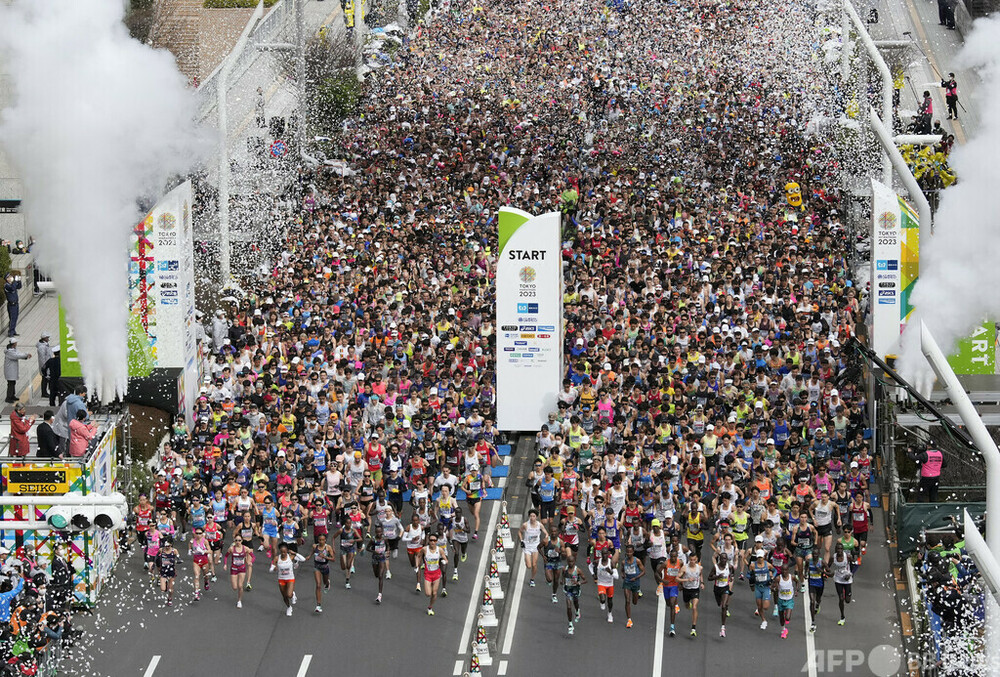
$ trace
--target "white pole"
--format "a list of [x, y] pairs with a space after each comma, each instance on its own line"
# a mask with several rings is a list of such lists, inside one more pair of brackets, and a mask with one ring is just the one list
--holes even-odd
[[[865, 25], [856, 11], [851, 0], [844, 0], [843, 6], [867, 52], [881, 75], [882, 83], [882, 123], [891, 128], [892, 124], [892, 104], [893, 78], [886, 63], [869, 34]], [[887, 186], [892, 187], [892, 167], [886, 151], [883, 155], [882, 169], [883, 181]]]
[[[911, 200], [916, 203], [919, 220], [919, 236], [925, 244], [933, 232], [933, 225], [930, 205], [915, 178], [896, 147], [891, 136], [873, 110], [869, 120], [871, 126], [882, 146], [885, 156], [889, 158], [892, 166], [900, 177], [909, 194]], [[891, 188], [891, 176], [889, 182], [885, 184]]]
[[850, 33], [851, 26], [849, 16], [845, 7], [842, 11], [841, 38], [842, 42], [841, 51], [841, 81], [844, 88], [843, 96], [847, 96], [846, 86], [850, 76], [850, 59], [852, 48]]
[[295, 0], [296, 36], [296, 47], [297, 53], [296, 72], [298, 100], [298, 122], [296, 132], [296, 143], [300, 158], [305, 152], [307, 110], [306, 93], [306, 51], [304, 5], [305, 0]]
[[920, 327], [921, 350], [937, 377], [945, 388], [948, 397], [955, 407], [968, 432], [984, 459], [986, 467], [986, 542], [994, 554], [1000, 554], [1000, 452], [971, 401], [925, 323], [921, 319]]
[[[985, 541], [991, 553], [996, 557], [1000, 552], [1000, 463], [1000, 452], [971, 401], [925, 323], [921, 319], [920, 326], [921, 350], [938, 378], [944, 386], [948, 397], [955, 407], [967, 430], [983, 457], [986, 467], [986, 512]], [[996, 627], [1000, 620], [1000, 607], [992, 595], [986, 595], [985, 606], [986, 662], [988, 674], [994, 677], [1000, 676], [1000, 633]]]
[[250, 33], [264, 14], [263, 0], [260, 1], [232, 51], [227, 55], [220, 71], [217, 92], [218, 123], [221, 137], [221, 146], [219, 156], [219, 218], [220, 266], [221, 287], [226, 290], [231, 284], [231, 247], [229, 209], [230, 193], [230, 161], [228, 143], [227, 91], [231, 72], [239, 55], [243, 51]]

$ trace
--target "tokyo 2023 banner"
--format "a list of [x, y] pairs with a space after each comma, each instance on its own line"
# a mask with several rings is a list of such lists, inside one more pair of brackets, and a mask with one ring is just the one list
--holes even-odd
[[515, 208], [502, 208], [499, 212], [499, 247], [496, 277], [497, 361], [497, 426], [504, 431], [536, 431], [556, 407], [563, 369], [562, 350], [562, 309], [561, 216], [556, 212], [535, 216]]

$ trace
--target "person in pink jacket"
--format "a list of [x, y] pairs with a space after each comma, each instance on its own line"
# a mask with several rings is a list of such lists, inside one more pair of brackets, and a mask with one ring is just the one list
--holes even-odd
[[86, 410], [81, 410], [77, 412], [77, 418], [69, 423], [70, 431], [70, 435], [69, 452], [71, 457], [81, 457], [86, 454], [90, 440], [97, 434], [97, 426], [93, 423], [88, 424], [84, 422], [87, 415]]

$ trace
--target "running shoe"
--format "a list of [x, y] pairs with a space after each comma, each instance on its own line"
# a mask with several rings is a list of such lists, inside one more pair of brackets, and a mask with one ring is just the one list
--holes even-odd
[[387, 569], [385, 577], [387, 581], [392, 579], [392, 575], [391, 571]]
[[352, 565], [350, 569], [350, 573], [353, 574], [355, 573], [355, 568], [353, 564]]
[[236, 606], [237, 609], [242, 608], [242, 601], [237, 601]]
[[432, 616], [435, 615], [433, 609], [429, 608], [427, 610], [427, 614], [428, 616]]
[[529, 584], [530, 587], [535, 587], [536, 585], [535, 581], [534, 579], [530, 579]]
[[669, 631], [668, 636], [673, 637], [677, 634], [676, 633], [674, 625], [672, 624]]
[[568, 634], [573, 636], [574, 632], [574, 627], [573, 623], [569, 623], [568, 628]]
[[204, 581], [204, 588], [205, 590], [209, 590], [210, 588], [210, 583], [207, 577], [206, 577]]
[[576, 612], [575, 617], [575, 621], [578, 622], [580, 621], [581, 617], [581, 611], [578, 609]]
[[415, 588], [415, 592], [419, 593], [421, 589], [420, 585], [418, 582]]
[[467, 559], [468, 556], [467, 553], [463, 553], [461, 556], [460, 561], [464, 563]]
[[632, 628], [633, 626], [633, 622], [631, 618], [628, 618], [626, 624], [626, 628]]
[[768, 624], [767, 620], [763, 620], [760, 625], [760, 629], [762, 630], [766, 630], [768, 625]]
[[330, 589], [330, 585], [329, 581], [328, 581], [324, 583], [324, 588], [325, 590], [329, 590]]
[[297, 603], [297, 595], [294, 591], [292, 597], [291, 601], [293, 605]]
[[250, 583], [247, 583], [245, 587], [246, 592], [247, 591], [251, 591], [252, 589], [252, 587]]
[[201, 599], [201, 595], [200, 591], [195, 591], [194, 596], [195, 601], [199, 601]]
[[720, 630], [720, 637], [725, 638], [726, 636], [726, 631], [724, 626], [722, 626]]
[[772, 615], [773, 617], [777, 617], [778, 615], [778, 610], [776, 605], [773, 609]]
[[600, 608], [601, 610], [605, 610], [606, 606], [607, 605], [603, 602], [600, 603]]
[[213, 573], [212, 575], [211, 573], [211, 578], [212, 582], [216, 582], [217, 580], [217, 575]]
[[662, 584], [658, 584], [656, 592], [657, 595], [662, 595], [663, 591], [663, 586]]
[[804, 582], [801, 587], [800, 592], [803, 592], [803, 594], [806, 590], [806, 585]]
[[398, 556], [398, 549], [394, 549], [396, 550], [393, 550], [392, 555], [393, 559], [396, 559]]
[[697, 633], [696, 628], [692, 628], [690, 632], [690, 636], [695, 637], [697, 637]]
[[317, 605], [314, 610], [315, 613], [322, 613], [322, 607], [319, 605]]
[[840, 626], [844, 626], [846, 622], [846, 619], [842, 618], [836, 623]]
[[727, 607], [726, 614], [727, 618], [730, 617], [731, 617], [731, 613], [729, 609]]
[[351, 585], [349, 580], [345, 582], [345, 589], [351, 589]]
[[443, 587], [442, 588], [441, 593], [442, 597], [447, 597], [448, 595], [447, 589]]
[[820, 613], [821, 605], [818, 604], [815, 611], [813, 615], [817, 615]]
[[680, 608], [679, 604], [675, 604], [674, 609], [675, 615], [680, 613]]
[[612, 623], [614, 622], [613, 618], [613, 614], [610, 612], [609, 611], [607, 618], [608, 623]]
[[786, 626], [785, 628], [783, 628], [780, 636], [782, 639], [786, 639], [788, 635], [788, 630]]
[[760, 611], [757, 609], [755, 609], [754, 612], [754, 616], [760, 616]]
[[816, 624], [814, 623], [812, 623], [810, 627], [810, 633], [815, 633], [816, 631]]
[[173, 606], [172, 602], [173, 601], [168, 599], [166, 603], [166, 606], [171, 607]]
[[291, 616], [293, 613], [293, 611], [292, 607], [288, 606], [286, 610], [286, 616]]
[[558, 599], [556, 594], [553, 594], [552, 597], [552, 603], [558, 603]]
[[459, 579], [459, 574], [457, 570], [453, 572], [452, 579], [454, 581], [458, 581]]

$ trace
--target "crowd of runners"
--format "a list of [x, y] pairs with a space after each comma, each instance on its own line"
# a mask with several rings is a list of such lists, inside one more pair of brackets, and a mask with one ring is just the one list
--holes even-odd
[[527, 479], [533, 507], [519, 531], [531, 587], [544, 576], [554, 603], [565, 600], [569, 634], [581, 617], [581, 591], [590, 585], [610, 624], [620, 581], [627, 627], [644, 591], [664, 595], [670, 607], [670, 636], [683, 618], [697, 634], [700, 591], [711, 585], [722, 628], [737, 604], [787, 633], [797, 594], [808, 590], [814, 620], [832, 578], [842, 625], [870, 528], [869, 484], [876, 470], [865, 437], [865, 392], [844, 375], [853, 357], [845, 346], [863, 315], [868, 293], [851, 285], [834, 159], [826, 144], [803, 133], [822, 88], [809, 66], [808, 7], [718, 1], [606, 3], [455, 2], [429, 19], [366, 87], [362, 114], [346, 123], [341, 140], [353, 174], [302, 171], [302, 197], [290, 211], [276, 207], [274, 228], [285, 244], [267, 276], [241, 280], [247, 295], [210, 318], [202, 345], [205, 375], [192, 430], [178, 421], [154, 487], [133, 511], [149, 571], [169, 604], [227, 578], [236, 607], [262, 578], [277, 580], [289, 616], [297, 600], [296, 575], [315, 584], [315, 613], [333, 582], [349, 587], [362, 572], [380, 604], [386, 578], [407, 575], [426, 596], [428, 615], [480, 538], [482, 499], [499, 462], [494, 392], [496, 211], [503, 205], [564, 213], [565, 380], [556, 407], [536, 435], [536, 458]]

